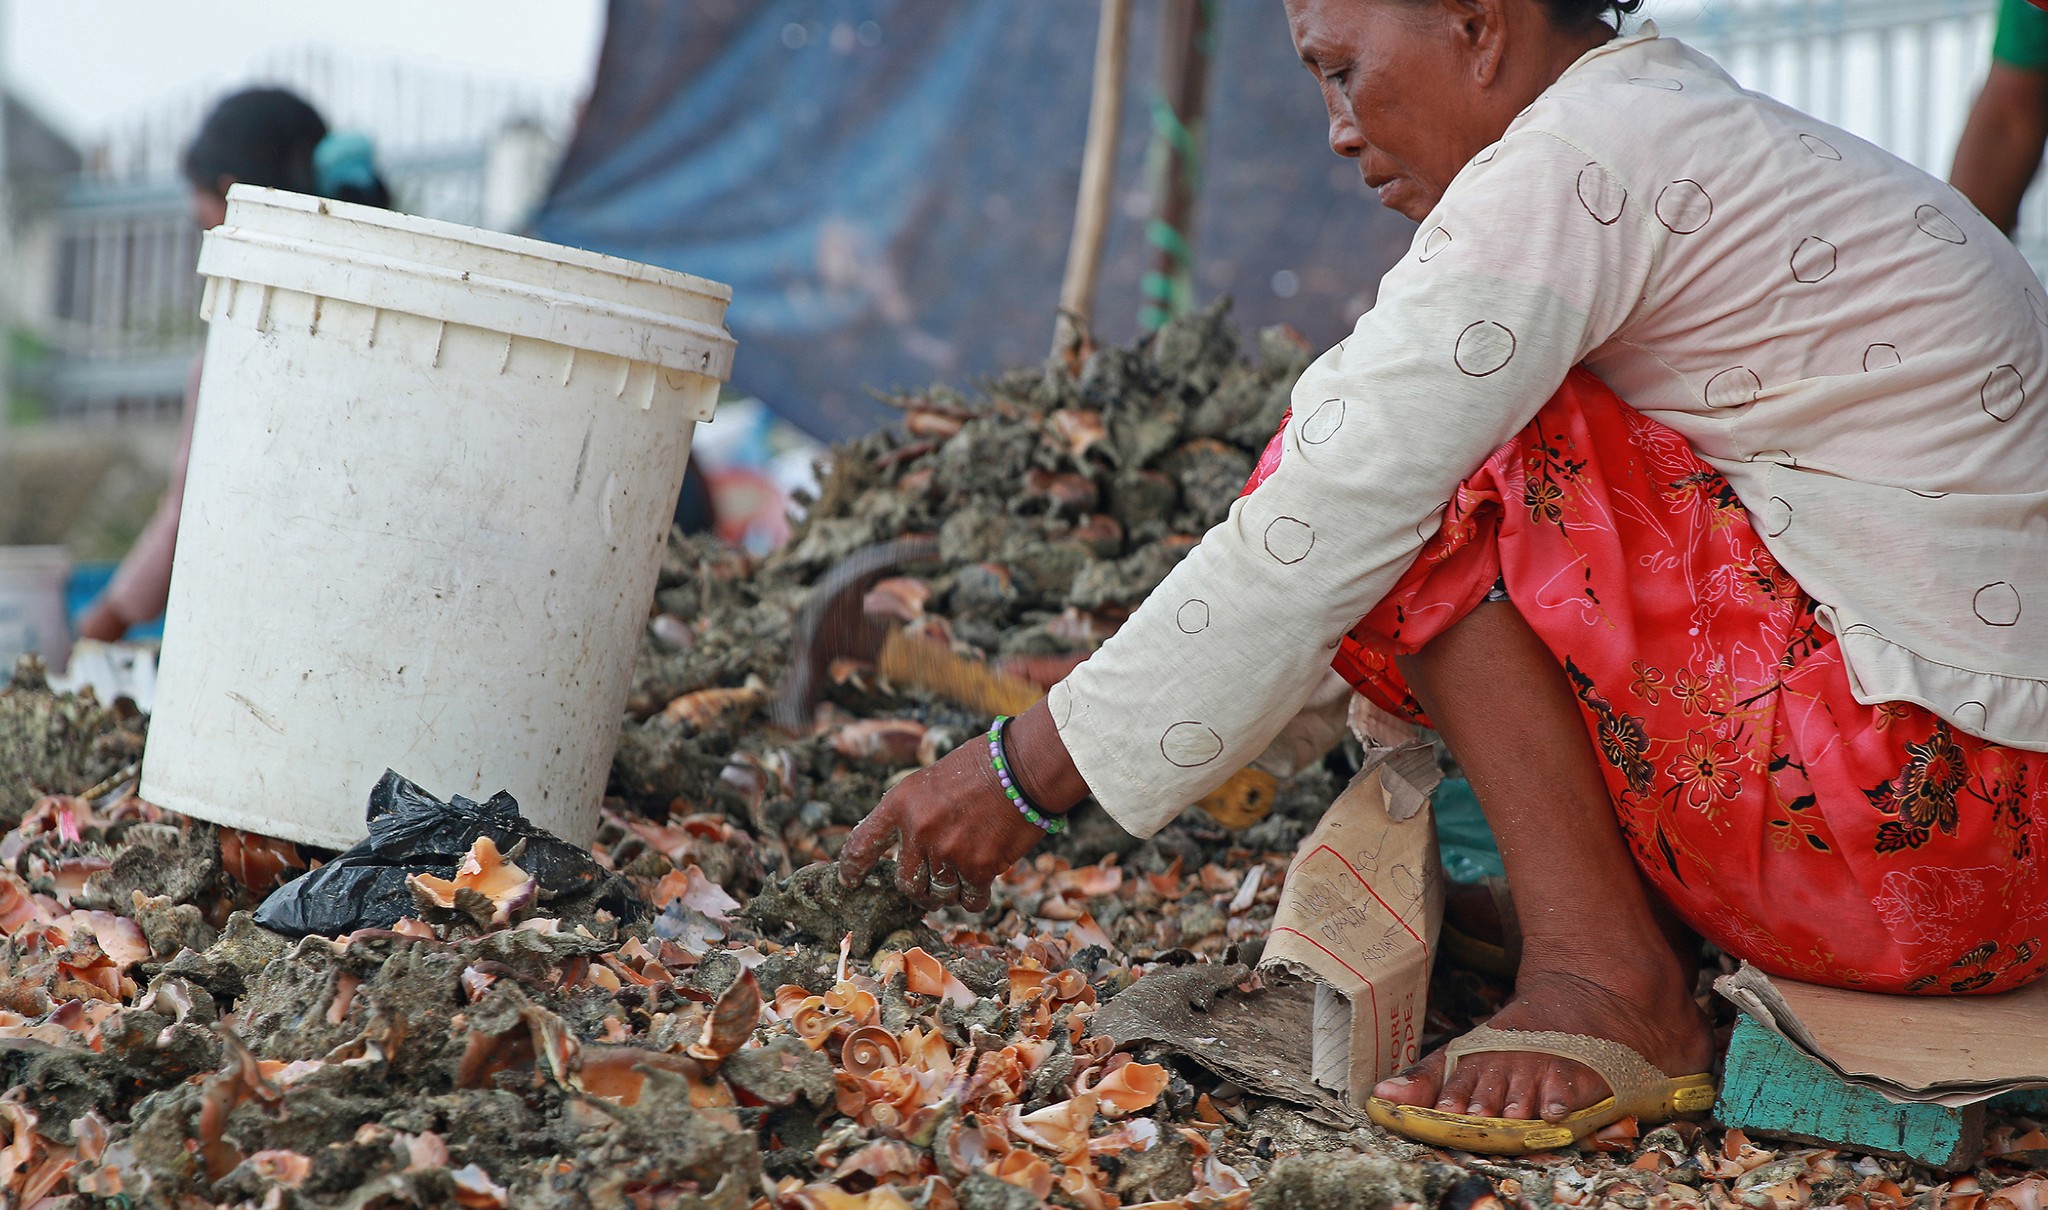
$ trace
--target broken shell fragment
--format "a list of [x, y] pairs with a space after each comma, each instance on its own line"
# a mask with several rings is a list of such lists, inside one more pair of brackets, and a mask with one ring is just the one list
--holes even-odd
[[671, 701], [662, 711], [661, 717], [696, 731], [710, 730], [767, 702], [772, 694], [768, 686], [757, 678], [752, 678], [747, 685], [739, 688], [709, 688], [686, 694]]
[[872, 618], [911, 622], [923, 617], [932, 593], [930, 585], [917, 577], [891, 577], [879, 581], [863, 595], [862, 611]]
[[279, 1149], [254, 1152], [244, 1163], [252, 1171], [263, 1179], [288, 1189], [295, 1189], [311, 1174], [312, 1162], [310, 1158], [295, 1151]]
[[687, 1054], [714, 1069], [745, 1043], [759, 1020], [762, 1003], [759, 986], [751, 970], [744, 970], [718, 998], [698, 1040], [687, 1049]]
[[1166, 1089], [1170, 1078], [1163, 1065], [1129, 1062], [1116, 1067], [1086, 1089], [1099, 1097], [1106, 1109], [1119, 1113], [1130, 1113], [1150, 1107]]
[[1099, 1097], [1091, 1092], [1084, 1092], [1066, 1101], [1051, 1105], [1027, 1115], [1014, 1108], [1010, 1111], [1009, 1124], [1013, 1135], [1056, 1155], [1063, 1156], [1086, 1150], [1091, 1126], [1098, 1111]]
[[849, 980], [838, 983], [822, 997], [824, 1005], [835, 1012], [843, 1014], [853, 1021], [862, 1025], [871, 1024], [878, 1010], [878, 1001], [874, 994]]
[[1045, 501], [1053, 508], [1069, 514], [1081, 514], [1091, 512], [1099, 501], [1099, 492], [1093, 479], [1089, 476], [1073, 473], [1060, 473], [1034, 468], [1026, 473], [1024, 484], [1027, 496]]
[[953, 1004], [964, 1007], [974, 1004], [976, 997], [939, 960], [919, 947], [909, 951], [903, 956], [907, 990], [919, 994], [945, 998]]
[[731, 913], [738, 911], [741, 905], [720, 886], [705, 876], [701, 868], [692, 864], [665, 874], [658, 882], [649, 898], [655, 907], [662, 908], [679, 899], [686, 907], [722, 923], [729, 920]]
[[1042, 1201], [1049, 1197], [1055, 1184], [1051, 1167], [1042, 1159], [1022, 1150], [1006, 1153], [989, 1168], [990, 1174], [1007, 1183], [1027, 1190]]
[[923, 1174], [923, 1164], [918, 1152], [902, 1141], [890, 1139], [874, 1141], [848, 1156], [837, 1165], [835, 1171], [842, 1178], [856, 1174], [868, 1176], [878, 1182], [894, 1182], [906, 1179], [915, 1179]]
[[502, 1210], [510, 1204], [509, 1192], [499, 1185], [478, 1165], [471, 1163], [451, 1172], [450, 1177], [454, 1185], [456, 1203], [468, 1210]]
[[266, 892], [285, 881], [290, 872], [306, 870], [307, 864], [292, 842], [223, 826], [219, 834], [222, 868], [231, 877], [252, 891]]
[[[537, 883], [509, 856], [501, 855], [494, 840], [488, 835], [479, 836], [462, 860], [452, 880], [424, 874], [407, 878], [416, 903], [423, 907], [462, 912], [486, 926], [506, 926], [537, 901]], [[520, 852], [520, 846], [515, 846], [514, 857]]]
[[1048, 426], [1064, 445], [1067, 453], [1078, 461], [1100, 450], [1107, 454], [1108, 428], [1100, 412], [1078, 409], [1063, 409], [1052, 412], [1047, 418]]
[[964, 426], [965, 419], [957, 413], [929, 408], [913, 408], [907, 412], [903, 424], [905, 431], [913, 436], [943, 440], [957, 435]]
[[68, 920], [91, 937], [106, 956], [122, 968], [146, 962], [151, 956], [151, 950], [139, 926], [131, 919], [103, 911], [73, 911]]
[[846, 724], [833, 733], [832, 744], [836, 751], [849, 759], [890, 764], [894, 766], [915, 764], [927, 730], [923, 723], [908, 719], [869, 719]]

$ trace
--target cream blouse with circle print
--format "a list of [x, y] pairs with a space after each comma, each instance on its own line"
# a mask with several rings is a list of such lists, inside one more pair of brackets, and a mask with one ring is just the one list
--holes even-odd
[[[1737, 85], [1713, 61], [1650, 28], [1586, 54], [1457, 176], [1353, 332], [1299, 379], [1279, 469], [1215, 528], [1098, 653], [1053, 691], [1048, 702], [1067, 748], [1097, 799], [1128, 831], [1148, 836], [1261, 752], [1325, 682], [1331, 650], [1413, 562], [1457, 485], [1540, 409], [1575, 364], [1585, 363], [1634, 408], [1676, 430], [1731, 483], [1771, 552], [1816, 602], [1842, 653], [1859, 701], [1919, 703], [1974, 736], [2037, 751], [2048, 747], [2048, 295], [2011, 243], [1950, 187], [1868, 143]], [[1189, 601], [1203, 602], [1200, 627], [1184, 626]]]

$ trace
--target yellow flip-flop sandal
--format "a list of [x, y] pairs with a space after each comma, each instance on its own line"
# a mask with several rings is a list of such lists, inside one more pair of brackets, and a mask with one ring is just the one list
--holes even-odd
[[1631, 1114], [1645, 1127], [1712, 1108], [1717, 1091], [1710, 1073], [1671, 1078], [1630, 1048], [1605, 1038], [1546, 1031], [1498, 1030], [1481, 1025], [1446, 1047], [1445, 1079], [1465, 1056], [1481, 1053], [1526, 1052], [1546, 1054], [1582, 1063], [1606, 1081], [1613, 1095], [1556, 1123], [1535, 1119], [1502, 1119], [1399, 1104], [1375, 1097], [1367, 1102], [1368, 1115], [1381, 1128], [1429, 1145], [1483, 1154], [1517, 1155], [1563, 1148]]

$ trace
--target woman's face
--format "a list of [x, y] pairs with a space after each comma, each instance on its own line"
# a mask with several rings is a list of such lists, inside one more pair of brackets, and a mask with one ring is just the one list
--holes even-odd
[[1531, 6], [1491, 0], [1285, 0], [1297, 52], [1320, 83], [1330, 120], [1328, 141], [1336, 154], [1357, 159], [1366, 185], [1377, 192], [1382, 204], [1418, 222], [1434, 207], [1454, 177], [1473, 156], [1500, 137], [1513, 117], [1555, 74], [1530, 89], [1522, 71], [1504, 71], [1509, 33], [1523, 34], [1528, 51], [1541, 51], [1544, 31], [1526, 20]]
[[191, 209], [196, 223], [202, 231], [207, 231], [224, 223], [226, 215], [226, 184], [217, 189], [193, 188], [190, 194]]

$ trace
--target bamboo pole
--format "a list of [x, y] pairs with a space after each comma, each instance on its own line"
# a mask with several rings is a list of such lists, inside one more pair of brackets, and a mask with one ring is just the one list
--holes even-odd
[[1157, 330], [1166, 320], [1193, 307], [1194, 224], [1203, 171], [1204, 111], [1218, 18], [1217, 0], [1166, 0], [1162, 22], [1159, 88], [1153, 107], [1153, 136], [1149, 167], [1153, 189], [1153, 215], [1146, 234], [1155, 251], [1154, 268], [1145, 276], [1141, 327], [1148, 332]]
[[1102, 0], [1093, 72], [1091, 104], [1073, 230], [1061, 288], [1053, 349], [1055, 359], [1075, 347], [1092, 327], [1094, 297], [1108, 228], [1118, 139], [1122, 119], [1124, 84], [1132, 0]]

